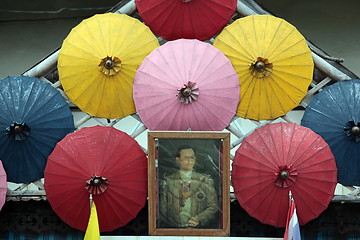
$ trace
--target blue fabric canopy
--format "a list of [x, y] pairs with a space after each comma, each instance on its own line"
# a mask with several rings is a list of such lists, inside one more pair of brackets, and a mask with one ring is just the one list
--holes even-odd
[[325, 88], [315, 96], [306, 108], [304, 115], [301, 121], [301, 125], [308, 127], [323, 137], [330, 147], [335, 157], [338, 169], [338, 182], [344, 185], [360, 185], [360, 80], [355, 79], [351, 79], [338, 82]]
[[0, 158], [3, 162], [4, 168], [7, 174], [7, 180], [11, 182], [20, 183], [25, 183], [34, 181], [43, 177], [48, 155], [52, 152], [57, 142], [61, 140], [67, 134], [74, 131], [74, 125], [73, 116], [67, 103], [60, 93], [50, 84], [40, 80], [40, 79], [23, 76], [10, 76], [0, 80]]

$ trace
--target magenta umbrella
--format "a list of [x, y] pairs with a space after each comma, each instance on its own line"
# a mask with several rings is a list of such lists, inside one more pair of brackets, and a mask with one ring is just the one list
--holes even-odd
[[3, 167], [2, 161], [0, 161], [0, 211], [5, 203], [6, 199], [6, 194], [8, 189], [7, 184], [7, 176], [5, 171]]
[[239, 101], [240, 89], [238, 77], [230, 61], [222, 52], [211, 45], [197, 40], [179, 39], [181, 40], [171, 41], [157, 48], [145, 58], [136, 73], [133, 86], [133, 93], [136, 110], [145, 126], [150, 130], [168, 130], [219, 131], [223, 130], [230, 122], [235, 114]]

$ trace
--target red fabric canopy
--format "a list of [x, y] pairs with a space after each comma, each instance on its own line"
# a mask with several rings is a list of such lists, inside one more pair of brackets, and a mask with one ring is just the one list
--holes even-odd
[[136, 5], [138, 12], [145, 23], [157, 35], [167, 40], [173, 40], [182, 38], [191, 39], [205, 40], [209, 39], [221, 31], [226, 24], [228, 24], [236, 9], [237, 0], [135, 0]]
[[279, 227], [285, 227], [287, 212], [289, 204], [289, 191], [291, 191], [296, 204], [299, 223], [302, 225], [315, 218], [326, 209], [333, 196], [337, 181], [337, 169], [334, 157], [328, 145], [320, 136], [309, 129], [294, 123], [277, 123], [266, 125], [256, 130], [252, 134], [245, 138], [237, 151], [232, 166], [232, 179], [235, 195], [242, 207], [253, 217], [264, 223]]
[[124, 225], [134, 218], [144, 206], [147, 198], [147, 157], [137, 142], [127, 134], [112, 127], [93, 126], [85, 128], [67, 135], [63, 140], [59, 142], [50, 156], [45, 171], [45, 188], [48, 200], [54, 210], [64, 222], [75, 228], [85, 231], [90, 214], [89, 197], [91, 193], [96, 204], [100, 228], [101, 232], [114, 230]]

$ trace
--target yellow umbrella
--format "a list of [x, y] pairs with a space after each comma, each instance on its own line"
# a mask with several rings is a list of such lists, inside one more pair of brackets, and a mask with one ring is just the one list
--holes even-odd
[[213, 45], [224, 53], [229, 58], [238, 74], [240, 82], [240, 101], [236, 115], [247, 119], [262, 120], [273, 119], [284, 115], [298, 105], [305, 95], [312, 80], [314, 65], [312, 58], [311, 52], [307, 45], [305, 38], [300, 34], [296, 28], [284, 20], [279, 18], [267, 15], [255, 15], [241, 18], [224, 28], [222, 32], [217, 36]]
[[98, 14], [83, 21], [73, 29], [63, 42], [58, 59], [58, 69], [60, 81], [65, 92], [69, 99], [83, 111], [93, 116], [111, 119], [124, 117], [135, 112], [135, 107], [132, 95], [132, 87], [134, 78], [136, 71], [143, 59], [159, 45], [157, 38], [150, 30], [150, 29], [138, 20], [124, 14], [105, 13], [107, 14]]

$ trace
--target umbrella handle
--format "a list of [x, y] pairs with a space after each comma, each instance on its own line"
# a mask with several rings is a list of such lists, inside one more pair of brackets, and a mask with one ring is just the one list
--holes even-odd
[[90, 193], [89, 197], [90, 203], [90, 212], [91, 210], [93, 201], [93, 197], [91, 193]]

